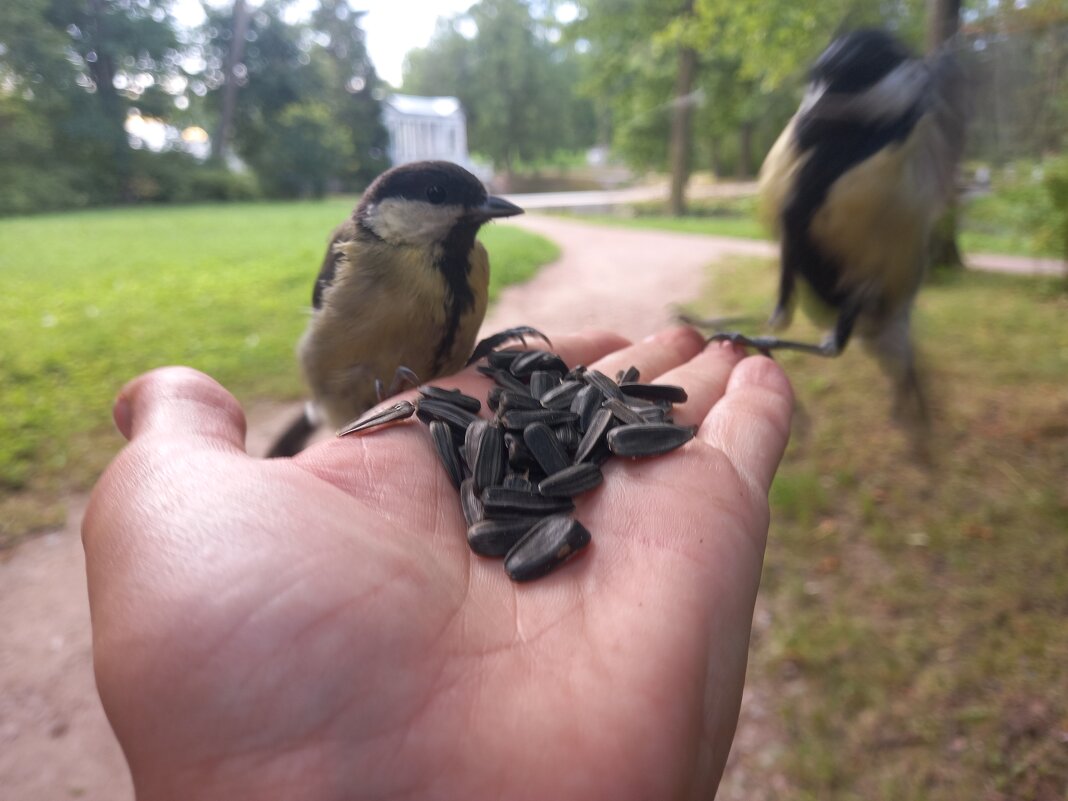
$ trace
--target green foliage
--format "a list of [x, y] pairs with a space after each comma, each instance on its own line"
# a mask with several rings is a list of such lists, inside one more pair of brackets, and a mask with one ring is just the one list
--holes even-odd
[[[306, 320], [313, 280], [331, 229], [352, 211], [353, 200], [103, 210], [0, 220], [0, 270], [5, 286], [0, 298], [0, 467], [0, 543], [52, 517], [62, 492], [85, 489], [120, 445], [111, 427], [109, 407], [121, 384], [141, 372], [166, 364], [184, 363], [213, 374], [246, 403], [262, 397], [298, 397], [302, 391], [292, 348]], [[491, 298], [507, 283], [525, 280], [559, 252], [551, 243], [509, 225], [487, 226], [480, 236], [492, 257]]]
[[1044, 238], [1068, 263], [1068, 155], [1048, 164], [1045, 172], [1044, 185], [1053, 208], [1044, 232]]
[[290, 104], [283, 109], [268, 131], [254, 163], [267, 191], [273, 195], [283, 197], [322, 197], [325, 193], [329, 179], [336, 174], [337, 165], [346, 163], [351, 157], [352, 141], [341, 128], [337, 127], [329, 109], [322, 103], [304, 102]]
[[[1057, 255], [1058, 251], [1052, 226], [1057, 216], [1052, 196], [1035, 173], [1039, 168], [1032, 162], [1018, 162], [995, 172], [992, 181], [994, 190], [989, 194], [967, 199], [961, 204], [961, 218], [965, 249], [977, 252], [1001, 252], [1040, 256]], [[1056, 175], [1056, 167], [1046, 166], [1046, 175]]]
[[[533, 18], [529, 4], [521, 0], [481, 0], [465, 14], [441, 21], [428, 48], [409, 53], [404, 67], [404, 91], [416, 94], [456, 96], [460, 99], [467, 117], [470, 149], [490, 158], [496, 167], [511, 171], [518, 161], [543, 159], [558, 150], [573, 150], [593, 145], [596, 125], [591, 104], [575, 95], [574, 88], [582, 68], [580, 56], [568, 47], [555, 42], [559, 32], [551, 20]], [[469, 27], [473, 27], [476, 33], [468, 39]]]

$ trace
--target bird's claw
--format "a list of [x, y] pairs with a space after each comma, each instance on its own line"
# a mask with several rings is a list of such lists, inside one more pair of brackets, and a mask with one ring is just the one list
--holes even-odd
[[535, 337], [542, 340], [551, 347], [552, 343], [548, 337], [536, 329], [528, 326], [510, 328], [485, 338], [477, 343], [470, 358], [467, 362], [468, 366], [476, 362], [509, 340], [517, 339], [526, 346], [526, 336]]

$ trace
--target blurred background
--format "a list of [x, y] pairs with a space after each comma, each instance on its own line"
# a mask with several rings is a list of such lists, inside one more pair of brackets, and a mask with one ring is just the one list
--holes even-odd
[[[755, 172], [800, 100], [809, 65], [839, 31], [864, 25], [886, 25], [922, 54], [956, 33], [974, 102], [957, 205], [942, 227], [932, 275], [918, 302], [916, 331], [934, 393], [933, 464], [919, 465], [890, 417], [885, 380], [857, 348], [837, 361], [781, 356], [799, 393], [799, 422], [772, 494], [773, 521], [742, 721], [721, 794], [723, 798], [1068, 799], [1068, 244], [1068, 7], [1063, 0], [766, 0], [758, 4], [697, 0], [2, 0], [0, 21], [0, 618], [48, 621], [67, 609], [46, 569], [32, 572], [33, 546], [75, 533], [85, 494], [120, 444], [110, 425], [110, 401], [124, 380], [163, 363], [188, 363], [217, 377], [252, 411], [301, 397], [293, 351], [327, 237], [372, 179], [389, 165], [428, 157], [455, 160], [552, 223], [492, 226], [482, 234], [494, 264], [492, 298], [567, 254], [552, 224], [663, 235], [767, 240], [755, 213]], [[73, 587], [71, 634], [49, 651], [25, 645], [59, 636], [30, 625], [24, 639], [0, 636], [0, 755], [0, 787], [24, 788], [15, 798], [111, 798], [109, 751], [89, 770], [107, 725], [76, 722], [93, 695], [53, 697], [35, 683], [34, 660], [64, 653], [63, 668], [89, 676], [84, 587]], [[709, 261], [700, 294], [674, 299], [694, 313], [766, 316], [774, 300], [777, 263], [769, 254]], [[820, 332], [799, 322], [795, 334], [814, 341]]]

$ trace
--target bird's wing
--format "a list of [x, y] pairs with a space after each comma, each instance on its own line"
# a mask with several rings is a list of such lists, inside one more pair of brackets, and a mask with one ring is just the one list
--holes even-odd
[[313, 308], [320, 309], [322, 305], [323, 295], [327, 288], [334, 282], [338, 261], [344, 257], [338, 245], [352, 240], [355, 236], [355, 225], [350, 218], [336, 228], [332, 234], [318, 275], [313, 289], [312, 302]]
[[963, 151], [969, 106], [965, 72], [956, 54], [957, 43], [949, 42], [929, 57], [926, 63], [930, 77], [925, 98], [925, 117], [931, 119], [926, 134], [918, 144], [914, 157], [917, 174], [929, 180], [935, 195], [943, 200], [953, 196], [956, 170]]

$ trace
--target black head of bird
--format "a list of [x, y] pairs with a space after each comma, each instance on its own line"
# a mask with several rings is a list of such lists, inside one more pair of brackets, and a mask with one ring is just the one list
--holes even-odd
[[299, 362], [312, 396], [309, 411], [278, 440], [269, 455], [290, 455], [300, 449], [320, 419], [336, 428], [358, 416], [385, 395], [398, 391], [401, 377], [416, 377], [424, 381], [459, 370], [472, 354], [474, 341], [486, 310], [489, 274], [488, 255], [476, 238], [479, 228], [489, 220], [523, 213], [519, 206], [488, 194], [480, 181], [468, 171], [449, 162], [425, 161], [398, 166], [382, 174], [368, 188], [350, 218], [334, 231], [314, 286], [311, 319], [298, 347]]
[[883, 30], [859, 30], [835, 40], [815, 62], [802, 103], [767, 156], [760, 175], [761, 205], [781, 243], [779, 291], [772, 326], [788, 326], [800, 288], [806, 309], [816, 321], [830, 323], [831, 331], [821, 344], [813, 345], [769, 337], [747, 337], [737, 334], [716, 335], [765, 349], [786, 348], [827, 356], [840, 355], [854, 333], [864, 341], [896, 383], [899, 409], [906, 403], [923, 417], [925, 411], [910, 333], [911, 308], [925, 271], [930, 233], [951, 191], [963, 141], [963, 115], [959, 72], [949, 49], [926, 61], [912, 57], [904, 45]]

